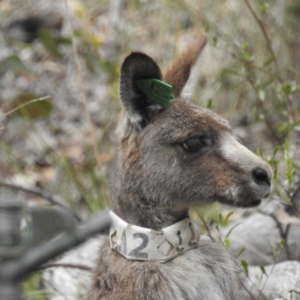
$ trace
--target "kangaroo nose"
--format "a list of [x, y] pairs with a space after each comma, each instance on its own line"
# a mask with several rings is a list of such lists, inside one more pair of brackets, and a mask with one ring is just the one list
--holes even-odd
[[253, 178], [256, 183], [256, 184], [261, 185], [267, 184], [269, 187], [271, 184], [271, 180], [266, 170], [265, 170], [260, 167], [258, 167], [252, 170], [252, 174]]

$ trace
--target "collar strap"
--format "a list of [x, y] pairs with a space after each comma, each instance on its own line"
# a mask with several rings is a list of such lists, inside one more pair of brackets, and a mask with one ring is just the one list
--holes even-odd
[[198, 246], [200, 234], [197, 224], [189, 217], [178, 222], [159, 231], [155, 231], [151, 229], [137, 226], [129, 224], [112, 212], [111, 210], [110, 213], [112, 223], [109, 236], [110, 242], [110, 247], [123, 255], [127, 260], [159, 261], [163, 263], [185, 252]]

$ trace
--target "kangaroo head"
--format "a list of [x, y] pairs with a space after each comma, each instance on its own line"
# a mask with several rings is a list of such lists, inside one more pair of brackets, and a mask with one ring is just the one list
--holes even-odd
[[[122, 66], [121, 73], [120, 94], [124, 109], [117, 130], [117, 143], [111, 187], [112, 207], [116, 213], [130, 223], [155, 229], [186, 216], [189, 207], [216, 201], [238, 207], [249, 207], [258, 205], [261, 199], [269, 195], [272, 172], [269, 165], [238, 142], [232, 134], [231, 128], [228, 122], [218, 115], [211, 111], [194, 104], [188, 99], [188, 93], [192, 91], [196, 82], [197, 68], [201, 66], [200, 54], [206, 42], [204, 37], [200, 42], [194, 45], [182, 54], [163, 75], [155, 62], [145, 54], [136, 52], [129, 55], [125, 60]], [[157, 102], [152, 101], [137, 87], [137, 81], [142, 79], [156, 79], [163, 80], [173, 86], [174, 99], [170, 101], [169, 107], [165, 108]]]

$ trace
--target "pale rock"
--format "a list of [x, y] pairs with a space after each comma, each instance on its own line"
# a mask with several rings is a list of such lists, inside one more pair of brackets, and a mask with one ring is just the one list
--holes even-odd
[[264, 271], [259, 267], [249, 267], [249, 278], [252, 284], [252, 288], [260, 291], [263, 300], [283, 300], [287, 299], [292, 300], [300, 300], [300, 263], [297, 261], [287, 261], [276, 264], [264, 267]]
[[[91, 281], [91, 271], [72, 268], [60, 267], [46, 269], [43, 273], [43, 279], [48, 300], [78, 300], [87, 299], [88, 293], [90, 289]], [[61, 258], [53, 263], [60, 264], [84, 265], [91, 268], [94, 267], [101, 247], [105, 239], [103, 235], [89, 240], [82, 245], [68, 252]]]
[[282, 242], [283, 238], [281, 235], [277, 222], [270, 216], [260, 213], [256, 213], [246, 218], [234, 222], [221, 230], [221, 233], [223, 238], [229, 235], [228, 237], [230, 241], [230, 251], [234, 257], [238, 257], [239, 260], [245, 260], [250, 265], [256, 266], [267, 265], [287, 260], [287, 259], [300, 260], [300, 242], [299, 238], [300, 234], [300, 225], [298, 224], [281, 225], [284, 233], [288, 225], [287, 243], [290, 255], [288, 258], [286, 249]]

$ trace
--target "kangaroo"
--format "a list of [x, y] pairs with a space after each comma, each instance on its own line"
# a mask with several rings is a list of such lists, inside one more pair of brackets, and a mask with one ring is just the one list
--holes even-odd
[[[93, 282], [90, 299], [125, 300], [161, 300], [165, 299], [212, 300], [230, 300], [241, 299], [238, 277], [238, 267], [222, 245], [200, 237], [197, 227], [189, 216], [189, 207], [216, 202], [238, 207], [251, 207], [259, 205], [262, 198], [267, 197], [270, 191], [272, 171], [269, 165], [237, 141], [228, 122], [218, 115], [189, 101], [197, 82], [197, 70], [201, 65], [201, 53], [206, 43], [205, 36], [181, 54], [163, 75], [157, 64], [148, 56], [139, 52], [134, 52], [127, 56], [121, 68], [120, 95], [124, 109], [120, 116], [116, 132], [116, 147], [111, 182], [112, 228], [109, 235], [109, 239], [102, 248], [93, 275]], [[151, 93], [142, 88], [141, 84], [148, 84], [151, 89], [160, 88], [165, 82], [173, 87], [172, 99], [167, 104], [157, 100]], [[157, 91], [156, 97], [167, 98], [167, 93]]]

